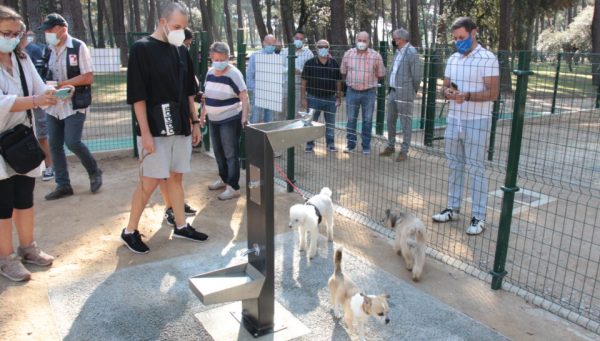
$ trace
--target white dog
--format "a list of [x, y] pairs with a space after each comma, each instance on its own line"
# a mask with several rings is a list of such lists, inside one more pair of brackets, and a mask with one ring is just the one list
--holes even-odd
[[300, 251], [305, 250], [308, 239], [308, 234], [310, 234], [310, 242], [308, 251], [308, 255], [310, 259], [315, 257], [317, 250], [317, 242], [319, 233], [318, 228], [320, 221], [324, 220], [326, 224], [328, 240], [333, 242], [333, 218], [334, 212], [331, 198], [332, 192], [328, 187], [323, 187], [319, 194], [312, 197], [304, 204], [295, 204], [290, 209], [289, 228], [298, 228], [299, 238], [299, 247]]
[[413, 281], [419, 281], [423, 270], [426, 256], [426, 228], [422, 221], [413, 214], [387, 209], [385, 212], [386, 216], [385, 221], [385, 225], [391, 228], [395, 227], [396, 231], [394, 249], [397, 253], [403, 256], [407, 270], [411, 271]]
[[391, 295], [367, 295], [363, 294], [353, 281], [342, 273], [341, 265], [342, 255], [342, 248], [335, 251], [334, 260], [334, 272], [329, 279], [328, 284], [335, 315], [339, 319], [342, 315], [342, 308], [345, 323], [351, 329], [355, 320], [358, 324], [359, 336], [359, 340], [364, 340], [364, 326], [369, 317], [373, 315], [381, 324], [388, 324], [390, 321], [388, 300]]

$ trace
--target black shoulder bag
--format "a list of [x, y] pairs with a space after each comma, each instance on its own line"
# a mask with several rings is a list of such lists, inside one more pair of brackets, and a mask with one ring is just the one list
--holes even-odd
[[[31, 126], [20, 124], [4, 132], [0, 133], [0, 153], [8, 165], [12, 168], [19, 174], [26, 174], [39, 166], [45, 158], [45, 154], [41, 148], [33, 130], [32, 115], [31, 110], [27, 110], [27, 115]], [[30, 96], [25, 78], [24, 72], [18, 57], [17, 62], [19, 69], [21, 83], [25, 97]]]

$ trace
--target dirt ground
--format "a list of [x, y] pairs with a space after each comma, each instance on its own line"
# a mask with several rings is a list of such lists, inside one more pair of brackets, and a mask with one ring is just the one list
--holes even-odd
[[[202, 244], [170, 239], [171, 230], [163, 221], [164, 206], [159, 195], [155, 194], [143, 215], [140, 229], [152, 251], [146, 255], [134, 255], [121, 244], [118, 235], [127, 222], [131, 194], [136, 183], [138, 174], [137, 161], [125, 153], [101, 156], [100, 164], [104, 172], [104, 187], [96, 196], [89, 193], [88, 182], [81, 165], [71, 159], [70, 168], [75, 195], [58, 201], [48, 202], [42, 197], [54, 187], [53, 183], [38, 182], [36, 189], [36, 234], [39, 245], [57, 258], [52, 268], [33, 268], [33, 279], [27, 283], [14, 283], [0, 277], [0, 340], [54, 340], [59, 338], [48, 296], [48, 286], [66, 284], [95, 273], [109, 273], [132, 266], [185, 255], [202, 248]], [[592, 340], [598, 336], [538, 308], [507, 292], [489, 290], [490, 285], [448, 266], [429, 259], [422, 281], [413, 285], [490, 327], [515, 340], [531, 339]], [[245, 242], [245, 198], [221, 203], [216, 197], [216, 193], [208, 191], [207, 185], [216, 179], [216, 166], [213, 159], [201, 152], [193, 155], [193, 172], [185, 176], [186, 200], [200, 212], [195, 218], [188, 219], [196, 227], [210, 235], [210, 241], [231, 245]], [[340, 216], [336, 216], [336, 241], [402, 280], [412, 283], [399, 257], [394, 254], [388, 238]], [[302, 201], [299, 196], [276, 186], [275, 221], [277, 233], [287, 232], [287, 210], [290, 205]]]

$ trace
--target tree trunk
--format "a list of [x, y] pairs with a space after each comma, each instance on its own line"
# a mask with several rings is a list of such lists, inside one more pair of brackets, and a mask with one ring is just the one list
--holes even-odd
[[595, 86], [600, 86], [600, 0], [595, 0], [595, 4], [593, 17], [591, 30], [592, 40], [592, 50], [593, 54], [591, 60], [592, 58], [592, 71], [594, 83]]
[[237, 27], [238, 29], [242, 29], [244, 28], [243, 19], [242, 8], [241, 4], [241, 0], [236, 0], [236, 4], [237, 22]]
[[224, 26], [225, 24], [226, 33], [228, 44], [230, 48], [230, 51], [235, 51], [234, 49], [233, 34], [231, 24], [231, 15], [229, 7], [229, 1], [227, 0], [223, 0], [224, 6], [225, 21]]
[[447, 20], [444, 16], [444, 0], [439, 0], [438, 7], [438, 17], [439, 23], [438, 21], [437, 36], [437, 43], [443, 46], [447, 46], [448, 42], [447, 37], [447, 24], [446, 20]]
[[123, 1], [117, 0], [111, 0], [111, 7], [113, 22], [113, 30], [117, 47], [120, 49], [121, 59], [122, 65], [127, 65], [128, 55], [128, 50], [127, 41], [125, 33], [124, 12], [124, 6]]
[[213, 42], [215, 41], [214, 26], [212, 20], [212, 16], [211, 12], [212, 12], [209, 8], [206, 1], [204, 0], [198, 0], [201, 11], [202, 19], [202, 24], [203, 30], [207, 32], [209, 42]]
[[498, 50], [499, 50], [498, 55], [500, 67], [500, 87], [502, 92], [508, 92], [512, 90], [511, 78], [510, 61], [511, 31], [511, 0], [500, 0], [500, 20], [498, 28], [498, 35], [499, 39]]
[[250, 45], [253, 49], [256, 45], [255, 38], [256, 31], [255, 26], [255, 20], [250, 19], [250, 15], [251, 11], [246, 11], [247, 18], [248, 22], [249, 32]]
[[133, 6], [133, 2], [132, 0], [128, 0], [127, 5], [128, 19], [125, 26], [126, 32], [131, 32], [135, 31], [134, 27], [135, 17]]
[[344, 46], [348, 44], [345, 23], [346, 16], [345, 11], [345, 0], [330, 0], [331, 16], [331, 45], [340, 45]]
[[41, 41], [44, 36], [44, 32], [36, 30], [38, 26], [39, 27], [42, 21], [41, 9], [37, 2], [33, 0], [26, 0], [26, 4], [27, 10], [26, 14], [29, 21], [28, 25], [29, 29], [36, 33], [36, 40]]
[[[295, 27], [294, 22], [294, 16], [293, 9], [292, 0], [280, 0], [280, 5], [281, 21], [283, 28], [283, 34], [285, 43], [288, 44], [293, 41], [294, 27]], [[252, 0], [254, 2], [258, 0]]]
[[379, 16], [379, 1], [377, 0], [373, 0], [370, 4], [374, 11], [373, 13], [376, 14], [370, 19], [372, 19], [374, 23], [373, 28], [374, 26], [373, 33], [373, 48], [377, 50], [377, 49], [379, 45], [378, 22]]
[[87, 3], [88, 24], [88, 25], [92, 42], [94, 48], [98, 47], [97, 46], [97, 42], [95, 37], [93, 21], [92, 20], [92, 9], [91, 0], [88, 0]]
[[306, 4], [306, 0], [300, 0], [301, 2], [300, 11], [300, 15], [298, 23], [296, 30], [301, 30], [305, 31], [307, 29], [305, 29], [308, 19], [308, 9]]
[[418, 1], [419, 0], [410, 0], [410, 26], [411, 44], [416, 47], [421, 47], [421, 37], [419, 31]]
[[97, 0], [97, 21], [98, 43], [98, 48], [104, 48], [106, 47], [105, 43], [104, 26], [104, 21], [105, 11], [104, 0]]
[[[407, 8], [409, 6], [404, 2], [403, 2], [400, 0], [393, 0], [391, 1], [396, 1], [396, 5], [397, 15], [396, 14], [397, 20], [398, 28], [402, 27], [406, 27], [406, 22], [403, 18], [402, 5], [404, 4], [405, 6], [403, 7]], [[405, 12], [408, 13], [408, 11]], [[407, 1], [409, 0], [405, 0]]]
[[[267, 34], [267, 30], [265, 24], [262, 14], [262, 12], [259, 0], [251, 0], [253, 14], [255, 21], [254, 19], [260, 38], [261, 42]], [[292, 20], [292, 24], [293, 26], [293, 22]], [[282, 3], [284, 2], [283, 0]]]
[[156, 8], [154, 0], [150, 0], [149, 3], [149, 10], [148, 15], [146, 18], [146, 32], [153, 32], [155, 28], [155, 24], [157, 15], [156, 12]]
[[141, 21], [141, 17], [139, 0], [129, 0], [133, 2], [133, 8], [135, 24], [135, 31], [137, 32], [141, 32], [142, 28]]
[[266, 26], [269, 34], [273, 34], [272, 19], [272, 0], [267, 0], [265, 1], [266, 5], [267, 17]]
[[86, 41], [86, 31], [83, 19], [83, 12], [80, 0], [62, 0], [62, 7], [63, 9], [62, 14], [67, 22], [69, 23], [69, 31], [76, 37], [82, 40]]

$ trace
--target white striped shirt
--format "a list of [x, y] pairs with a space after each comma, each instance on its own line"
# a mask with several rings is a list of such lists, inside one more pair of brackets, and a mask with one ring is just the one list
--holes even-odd
[[210, 121], [216, 123], [225, 121], [240, 114], [242, 110], [242, 104], [239, 96], [242, 91], [248, 91], [242, 75], [238, 69], [231, 65], [226, 73], [220, 76], [214, 75], [214, 69], [210, 69], [206, 76], [205, 87], [205, 104], [206, 112]]

